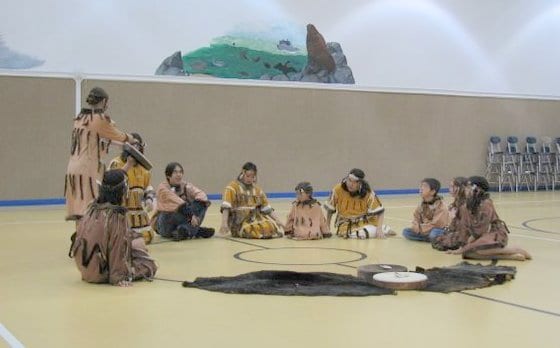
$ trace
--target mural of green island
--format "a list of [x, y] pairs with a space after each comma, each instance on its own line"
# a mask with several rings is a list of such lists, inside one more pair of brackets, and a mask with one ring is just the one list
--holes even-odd
[[222, 78], [250, 79], [284, 81], [294, 81], [324, 83], [335, 83], [354, 84], [354, 78], [340, 44], [335, 42], [326, 43], [323, 37], [312, 24], [308, 24], [306, 39], [299, 42], [305, 42], [306, 48], [295, 46], [288, 39], [272, 40], [256, 33], [253, 38], [248, 35], [239, 36], [231, 35], [223, 36], [213, 39], [209, 46], [200, 48], [183, 55], [178, 51], [164, 59], [156, 71], [155, 75], [177, 75], [181, 76], [200, 75]]
[[[284, 75], [287, 77], [303, 70], [307, 63], [307, 54], [286, 54], [252, 49], [245, 47], [240, 47], [233, 43], [232, 45], [222, 44], [213, 44], [209, 47], [202, 48], [183, 56], [184, 69], [191, 74], [197, 74], [201, 73], [224, 78], [259, 79], [264, 76], [270, 79], [278, 75]], [[289, 45], [289, 41], [285, 40], [285, 44]]]

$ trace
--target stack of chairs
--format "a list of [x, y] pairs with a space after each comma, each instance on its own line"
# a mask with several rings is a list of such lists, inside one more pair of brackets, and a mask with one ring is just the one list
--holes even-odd
[[530, 136], [526, 138], [526, 144], [524, 153], [520, 154], [518, 162], [517, 182], [516, 191], [525, 186], [528, 191], [532, 190], [536, 191], [538, 187], [538, 175], [537, 168], [538, 158], [537, 141], [535, 137]]
[[547, 191], [549, 187], [554, 190], [554, 171], [555, 167], [554, 162], [554, 158], [552, 150], [552, 138], [545, 136], [541, 138], [541, 150], [538, 154], [537, 171], [537, 181], [540, 186], [544, 186]]
[[519, 188], [519, 169], [521, 154], [519, 150], [518, 143], [518, 138], [514, 136], [507, 136], [507, 143], [506, 150], [503, 157], [502, 171], [503, 175], [503, 184], [507, 183], [512, 192], [514, 188], [517, 192]]
[[488, 148], [487, 160], [486, 171], [486, 178], [490, 184], [496, 184], [500, 192], [502, 188], [502, 174], [503, 152], [501, 148], [501, 138], [497, 136], [491, 136], [489, 141]]
[[553, 143], [551, 138], [546, 136], [541, 138], [541, 146], [539, 147], [537, 143], [537, 138], [533, 136], [526, 137], [526, 142], [523, 153], [519, 151], [519, 139], [515, 136], [508, 136], [505, 150], [502, 149], [500, 136], [491, 136], [488, 145], [488, 151], [486, 167], [486, 177], [489, 183], [497, 187], [500, 192], [508, 187], [512, 191], [526, 190], [535, 191], [541, 188], [554, 190], [560, 186], [560, 137], [556, 138]]
[[493, 136], [489, 139], [486, 172], [486, 178], [490, 184], [495, 184], [500, 192], [507, 186], [512, 192], [516, 187], [517, 159], [512, 157], [510, 150], [517, 152], [517, 150], [510, 148], [508, 140], [508, 146], [505, 152], [501, 149], [501, 138], [497, 136]]
[[550, 156], [554, 158], [555, 158], [554, 165], [552, 181], [552, 189], [555, 190], [556, 186], [560, 184], [560, 137], [559, 137], [555, 139], [556, 152], [555, 156]]

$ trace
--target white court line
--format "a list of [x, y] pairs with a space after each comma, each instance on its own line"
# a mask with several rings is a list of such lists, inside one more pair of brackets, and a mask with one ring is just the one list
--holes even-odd
[[24, 348], [25, 346], [14, 336], [0, 323], [0, 337], [2, 337], [8, 344], [11, 348]]

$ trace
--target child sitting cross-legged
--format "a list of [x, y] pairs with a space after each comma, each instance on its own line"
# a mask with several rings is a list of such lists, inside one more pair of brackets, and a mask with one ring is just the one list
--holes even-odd
[[444, 233], [444, 229], [449, 223], [449, 214], [446, 205], [438, 194], [441, 185], [437, 179], [431, 178], [425, 178], [421, 182], [419, 191], [422, 201], [414, 212], [412, 226], [403, 230], [403, 235], [406, 239], [420, 241], [430, 242], [431, 240]]

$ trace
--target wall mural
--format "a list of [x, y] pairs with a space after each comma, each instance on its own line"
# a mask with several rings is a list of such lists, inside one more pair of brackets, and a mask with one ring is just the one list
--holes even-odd
[[313, 24], [308, 24], [305, 32], [290, 38], [299, 30], [284, 31], [271, 29], [269, 33], [262, 33], [239, 32], [215, 38], [208, 47], [200, 48], [183, 55], [180, 50], [165, 59], [156, 70], [155, 75], [169, 75], [182, 76], [195, 75], [212, 76], [222, 78], [254, 79], [263, 80], [351, 84], [355, 83], [352, 71], [348, 64], [340, 43], [334, 42], [326, 42], [324, 38]]
[[0, 69], [27, 69], [35, 67], [42, 65], [45, 61], [11, 50], [5, 43], [1, 35], [0, 36]]

